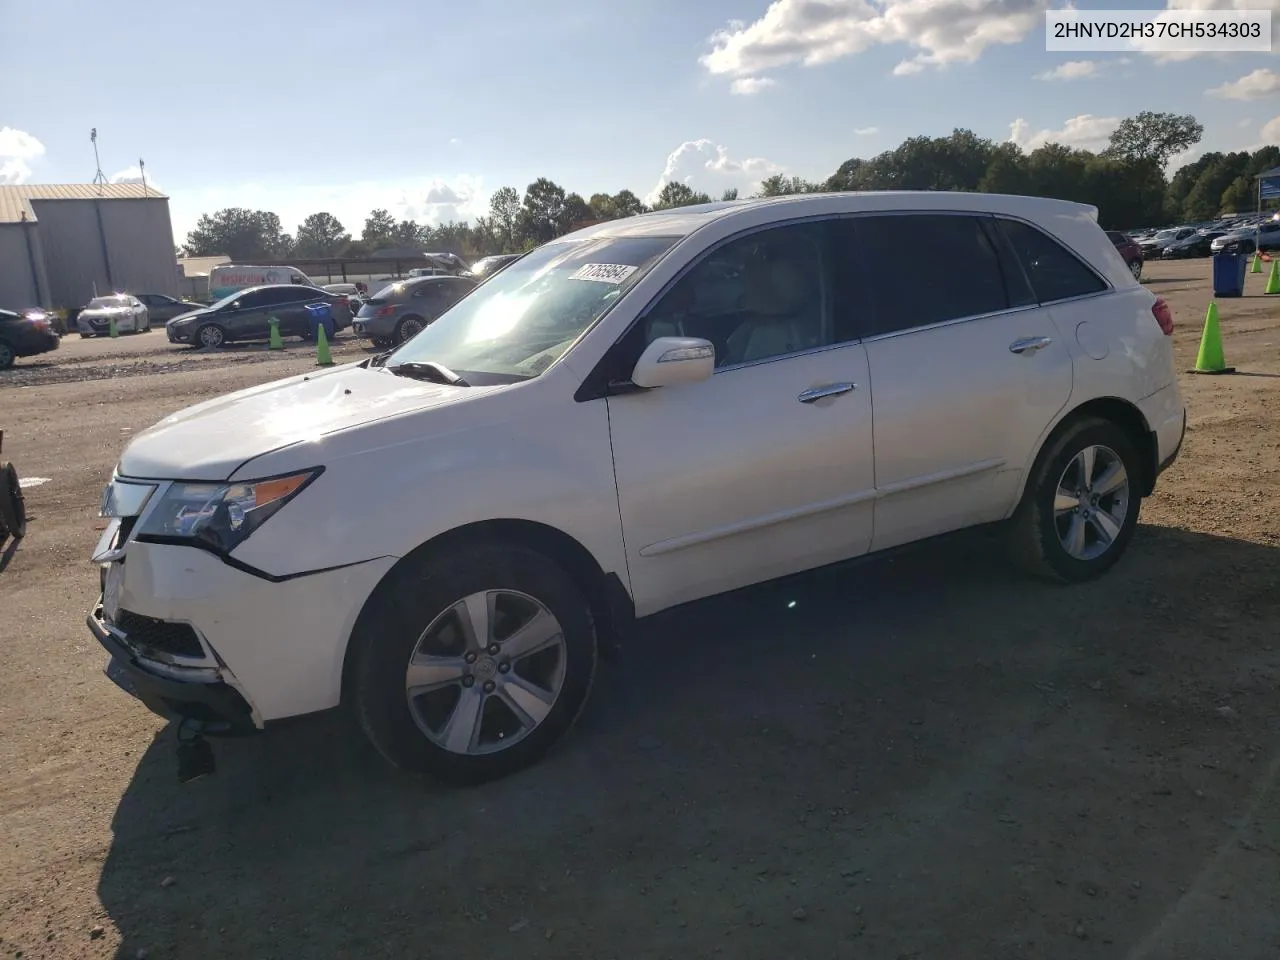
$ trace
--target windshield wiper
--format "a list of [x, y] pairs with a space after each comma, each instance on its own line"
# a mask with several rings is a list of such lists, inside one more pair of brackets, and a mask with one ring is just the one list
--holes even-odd
[[456, 386], [467, 387], [471, 385], [460, 376], [442, 364], [432, 361], [408, 361], [384, 367], [386, 370], [398, 376], [403, 376]]

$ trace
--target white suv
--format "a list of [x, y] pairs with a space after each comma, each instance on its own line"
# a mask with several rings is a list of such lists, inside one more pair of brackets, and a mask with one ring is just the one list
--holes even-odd
[[[103, 498], [112, 521], [93, 558], [103, 565], [103, 596], [88, 624], [113, 657], [107, 672], [150, 706], [212, 733], [259, 729], [281, 719], [346, 704], [377, 748], [397, 766], [456, 781], [481, 781], [531, 764], [568, 730], [587, 698], [600, 654], [610, 652], [636, 619], [691, 600], [974, 525], [1003, 522], [1015, 555], [1034, 571], [1068, 582], [1099, 576], [1119, 559], [1134, 531], [1141, 502], [1181, 446], [1186, 419], [1173, 368], [1168, 307], [1136, 282], [1089, 207], [1046, 199], [955, 193], [844, 193], [712, 204], [606, 222], [544, 245], [496, 275], [392, 354], [237, 392], [175, 414], [131, 441]], [[931, 255], [911, 255], [928, 235]]]

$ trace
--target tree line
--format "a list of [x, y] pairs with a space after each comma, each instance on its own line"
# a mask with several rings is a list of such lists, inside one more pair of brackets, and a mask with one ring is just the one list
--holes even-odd
[[[823, 182], [778, 174], [761, 181], [758, 197], [829, 191], [882, 190], [957, 190], [1053, 197], [1096, 205], [1103, 227], [1121, 229], [1209, 219], [1226, 212], [1241, 212], [1255, 207], [1255, 175], [1280, 163], [1280, 146], [1267, 146], [1253, 152], [1207, 153], [1165, 178], [1168, 160], [1200, 142], [1204, 127], [1192, 116], [1144, 112], [1121, 122], [1103, 150], [1094, 152], [1051, 142], [1027, 152], [1014, 142], [995, 142], [962, 128], [945, 137], [916, 136], [870, 159], [851, 158]], [[311, 213], [290, 236], [275, 213], [234, 207], [203, 215], [187, 237], [183, 252], [188, 256], [228, 255], [236, 260], [334, 258], [363, 259], [385, 251], [451, 252], [467, 258], [526, 250], [589, 223], [713, 200], [680, 181], [667, 182], [650, 208], [630, 190], [581, 196], [546, 178], [538, 178], [521, 193], [506, 185], [491, 196], [488, 213], [472, 222], [453, 222], [432, 226], [393, 217], [387, 209], [373, 209], [356, 237], [330, 212]], [[722, 193], [721, 200], [738, 199], [736, 189]]]

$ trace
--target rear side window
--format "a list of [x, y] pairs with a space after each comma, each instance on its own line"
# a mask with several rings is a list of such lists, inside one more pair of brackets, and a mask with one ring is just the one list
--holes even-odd
[[[840, 289], [837, 298], [840, 318], [859, 328], [862, 336], [872, 336], [1005, 310], [1011, 306], [1001, 259], [983, 218], [969, 215], [904, 214], [850, 218], [836, 223], [833, 241], [834, 271]], [[929, 258], [928, 267], [922, 271], [917, 253], [922, 249], [938, 251], [939, 256]]]
[[1039, 302], [1046, 303], [1098, 293], [1106, 289], [1106, 284], [1074, 254], [1038, 228], [1019, 221], [1000, 219], [999, 223], [1024, 269]]

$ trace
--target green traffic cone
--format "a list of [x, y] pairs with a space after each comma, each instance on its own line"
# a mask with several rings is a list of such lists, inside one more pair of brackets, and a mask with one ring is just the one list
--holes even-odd
[[118, 338], [119, 334], [116, 321], [113, 315], [109, 319], [109, 336], [112, 338]]
[[1253, 274], [1258, 274], [1262, 273], [1261, 259], [1259, 251], [1255, 251], [1255, 252], [1250, 271]]
[[269, 319], [270, 330], [269, 339], [269, 349], [274, 350], [278, 350], [283, 349], [284, 345], [279, 329], [279, 319], [272, 315]]
[[323, 324], [317, 326], [316, 334], [317, 350], [317, 365], [322, 366], [330, 366], [334, 364], [331, 354], [327, 336]]
[[1272, 258], [1271, 267], [1265, 290], [1265, 294], [1280, 294], [1280, 260]]
[[1208, 308], [1195, 367], [1192, 372], [1204, 374], [1217, 374], [1234, 373], [1235, 367], [1226, 367], [1217, 308], [1215, 302], [1211, 302]]

